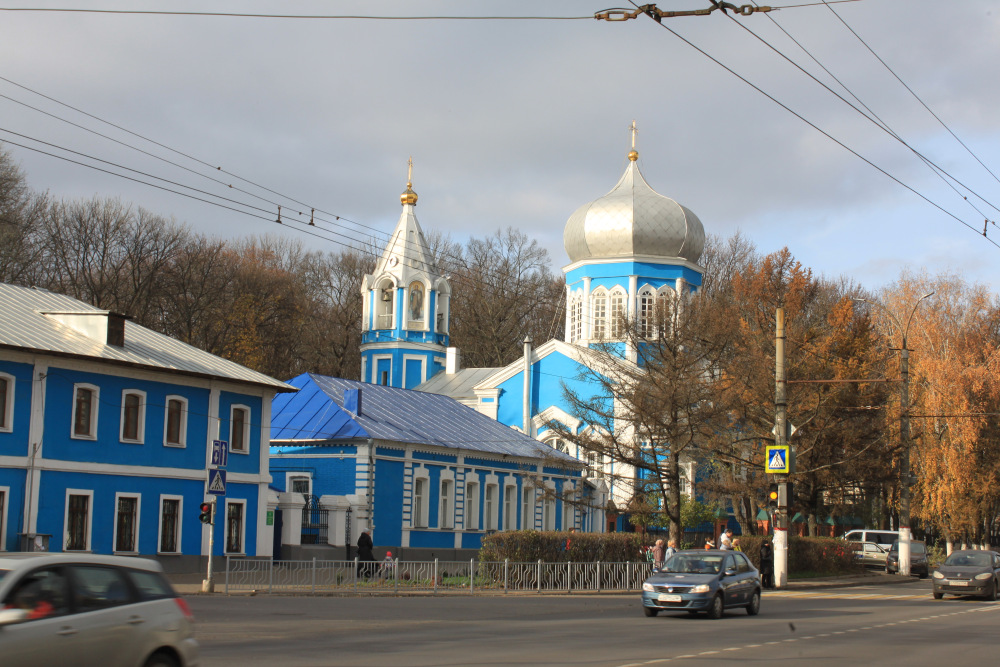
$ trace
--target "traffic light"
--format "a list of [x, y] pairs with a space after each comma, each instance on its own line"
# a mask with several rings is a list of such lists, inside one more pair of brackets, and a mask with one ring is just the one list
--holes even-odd
[[769, 486], [769, 490], [767, 498], [768, 506], [771, 508], [777, 508], [778, 504], [779, 494], [779, 484], [775, 483], [771, 483]]
[[209, 502], [203, 502], [200, 506], [200, 513], [199, 520], [203, 523], [213, 525], [213, 503]]

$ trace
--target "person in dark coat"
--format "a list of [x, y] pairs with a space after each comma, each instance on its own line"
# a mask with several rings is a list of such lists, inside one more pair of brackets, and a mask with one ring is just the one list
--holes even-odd
[[362, 531], [357, 543], [358, 551], [358, 576], [366, 579], [372, 577], [375, 571], [375, 560], [373, 552], [373, 541], [371, 537], [371, 528]]
[[773, 554], [773, 550], [769, 541], [765, 538], [762, 543], [760, 549], [760, 570], [762, 587], [770, 589], [774, 587]]

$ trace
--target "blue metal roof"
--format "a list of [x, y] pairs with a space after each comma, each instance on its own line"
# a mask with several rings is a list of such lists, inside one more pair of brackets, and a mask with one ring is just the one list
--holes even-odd
[[[446, 396], [306, 373], [287, 382], [301, 390], [293, 394], [279, 394], [272, 402], [272, 443], [280, 447], [284, 441], [324, 441], [366, 438], [405, 443], [432, 445], [449, 448], [533, 458], [545, 457], [582, 466], [579, 461]], [[361, 414], [355, 417], [343, 408], [345, 390], [361, 390]]]

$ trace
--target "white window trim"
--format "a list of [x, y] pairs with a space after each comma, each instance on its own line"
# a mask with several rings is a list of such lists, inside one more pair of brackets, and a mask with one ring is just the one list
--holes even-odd
[[[407, 283], [405, 289], [405, 302], [402, 309], [404, 317], [404, 327], [410, 331], [430, 331], [430, 325], [428, 315], [431, 287], [424, 281], [420, 279], [415, 279]], [[423, 292], [421, 311], [422, 320], [414, 320], [410, 318], [409, 299], [411, 287], [418, 282], [422, 286]]]
[[[135, 493], [116, 492], [115, 496], [114, 507], [112, 546], [112, 553], [117, 554], [130, 555], [139, 553], [140, 520], [141, 516], [141, 494]], [[121, 551], [117, 550], [117, 538], [119, 507], [119, 499], [123, 497], [136, 499], [136, 513], [134, 527], [134, 550], [128, 551]]]
[[[163, 443], [165, 447], [169, 447], [182, 448], [186, 447], [188, 412], [188, 399], [179, 395], [168, 395], [165, 397], [164, 410], [163, 435]], [[167, 441], [168, 431], [169, 407], [171, 400], [176, 400], [182, 403], [181, 413], [180, 434], [179, 432], [180, 443], [171, 443]]]
[[421, 383], [427, 380], [427, 357], [419, 355], [404, 354], [402, 363], [403, 365], [403, 376], [402, 380], [405, 384], [407, 378], [406, 377], [407, 367], [409, 361], [418, 361], [420, 364], [420, 370], [419, 374]]
[[[146, 396], [146, 392], [135, 389], [126, 389], [122, 391], [121, 407], [120, 430], [120, 442], [131, 444], [143, 444], [145, 433], [145, 419], [147, 403]], [[124, 434], [125, 420], [126, 396], [130, 394], [138, 395], [140, 399], [137, 430], [138, 439], [134, 439], [126, 438]]]
[[6, 551], [7, 528], [9, 523], [8, 518], [10, 514], [9, 509], [11, 496], [10, 495], [10, 486], [0, 486], [0, 493], [3, 497], [3, 502], [0, 506], [0, 552]]
[[372, 384], [380, 385], [380, 380], [379, 376], [380, 370], [379, 362], [383, 360], [389, 360], [387, 381], [385, 386], [392, 386], [393, 378], [393, 356], [390, 354], [374, 354], [372, 357]]
[[[376, 288], [374, 297], [376, 302], [374, 319], [374, 330], [395, 330], [397, 323], [398, 287], [392, 277], [384, 277], [376, 282]], [[391, 323], [389, 327], [380, 327], [379, 319], [386, 315], [391, 315]], [[381, 294], [384, 290], [388, 290], [392, 295], [392, 299], [387, 302], [382, 300]], [[382, 313], [386, 308], [382, 303], [389, 303], [389, 313]]]
[[[64, 512], [63, 550], [72, 553], [88, 553], [92, 551], [93, 513], [94, 505], [93, 498], [94, 494], [93, 490], [71, 489], [66, 489]], [[69, 512], [69, 497], [78, 495], [81, 496], [88, 496], [88, 506], [87, 531], [85, 548], [82, 550], [70, 550], [66, 548], [68, 543], [69, 531], [68, 510]]]
[[553, 482], [549, 481], [544, 483], [545, 491], [542, 504], [542, 531], [548, 531], [556, 530], [556, 500], [554, 496], [555, 486]]
[[[439, 484], [440, 484], [438, 503], [438, 528], [445, 530], [454, 530], [455, 526], [456, 502], [457, 493], [453, 470], [443, 470], [440, 476]], [[446, 482], [450, 488], [450, 494], [449, 496], [451, 508], [449, 513], [445, 511], [444, 502], [445, 497], [443, 492]]]
[[[249, 406], [242, 404], [230, 404], [229, 433], [229, 447], [230, 453], [245, 455], [249, 455], [252, 448], [250, 438], [251, 429], [252, 413]], [[234, 417], [235, 411], [239, 409], [245, 411], [245, 417], [243, 427], [243, 435], [244, 449], [234, 449], [233, 444], [233, 426], [235, 422]]]
[[286, 477], [285, 486], [286, 492], [292, 492], [292, 483], [293, 479], [304, 478], [308, 480], [308, 491], [307, 495], [312, 495], [313, 487], [313, 480], [312, 473], [308, 471], [296, 471], [294, 472], [286, 472]]
[[535, 487], [527, 483], [522, 483], [520, 498], [521, 516], [521, 530], [534, 529], [536, 512], [537, 498]]
[[[429, 516], [429, 472], [426, 467], [420, 466], [413, 469], [413, 480], [411, 492], [410, 521], [410, 529], [423, 529], [428, 528]], [[423, 500], [420, 507], [420, 517], [416, 516], [417, 502], [417, 479], [425, 481], [424, 487]]]
[[[246, 543], [246, 529], [248, 520], [247, 511], [247, 501], [243, 499], [227, 499], [225, 505], [225, 511], [223, 515], [223, 525], [224, 529], [223, 546], [224, 553], [230, 555], [245, 555], [247, 546]], [[228, 532], [229, 528], [228, 524], [229, 510], [229, 506], [234, 504], [243, 505], [242, 514], [240, 543], [242, 550], [238, 552], [232, 552], [228, 551]]]
[[[484, 526], [485, 530], [499, 530], [500, 503], [503, 501], [500, 496], [500, 485], [494, 481], [488, 481], [484, 488]], [[492, 508], [488, 502], [491, 488], [493, 491], [493, 496]]]
[[[0, 373], [0, 379], [7, 380], [7, 399], [5, 407], [4, 422], [7, 426], [0, 426], [0, 432], [13, 432], [13, 421], [14, 413], [13, 409], [16, 384], [16, 379], [12, 375], [5, 373]], [[3, 549], [3, 543], [0, 541], [0, 550]]]
[[[509, 476], [505, 480], [503, 487], [503, 520], [504, 530], [517, 530], [517, 525], [518, 495], [516, 481]], [[511, 501], [511, 507], [507, 508], [507, 493], [509, 489], [513, 489], [513, 495]]]
[[[72, 396], [72, 412], [70, 426], [70, 435], [72, 439], [97, 441], [100, 394], [100, 387], [87, 383], [75, 383]], [[80, 435], [75, 432], [76, 419], [77, 415], [77, 394], [79, 389], [87, 389], [92, 391], [93, 395], [91, 407], [91, 434], [85, 435]]]
[[[464, 484], [464, 497], [463, 501], [464, 513], [464, 526], [466, 530], [475, 531], [481, 530], [480, 526], [479, 517], [480, 504], [479, 502], [480, 482], [475, 478], [471, 479], [467, 478]], [[474, 494], [469, 494], [469, 488], [474, 486]]]
[[[183, 511], [183, 496], [178, 495], [160, 494], [157, 533], [157, 554], [177, 554], [182, 553], [182, 540], [183, 520], [184, 516]], [[163, 551], [162, 547], [163, 507], [165, 500], [178, 500], [178, 513], [175, 540], [177, 547], [176, 551]]]

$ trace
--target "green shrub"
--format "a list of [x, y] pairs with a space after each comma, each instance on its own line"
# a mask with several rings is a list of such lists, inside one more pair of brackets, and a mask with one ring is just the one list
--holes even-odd
[[[502, 531], [484, 537], [478, 559], [487, 562], [501, 562], [506, 559], [515, 562], [533, 562], [540, 559], [545, 562], [621, 562], [646, 560], [642, 550], [651, 544], [650, 539], [636, 533], [571, 533], [563, 531], [542, 532], [531, 530], [519, 531]], [[567, 539], [571, 539], [569, 549], [565, 548]]]

